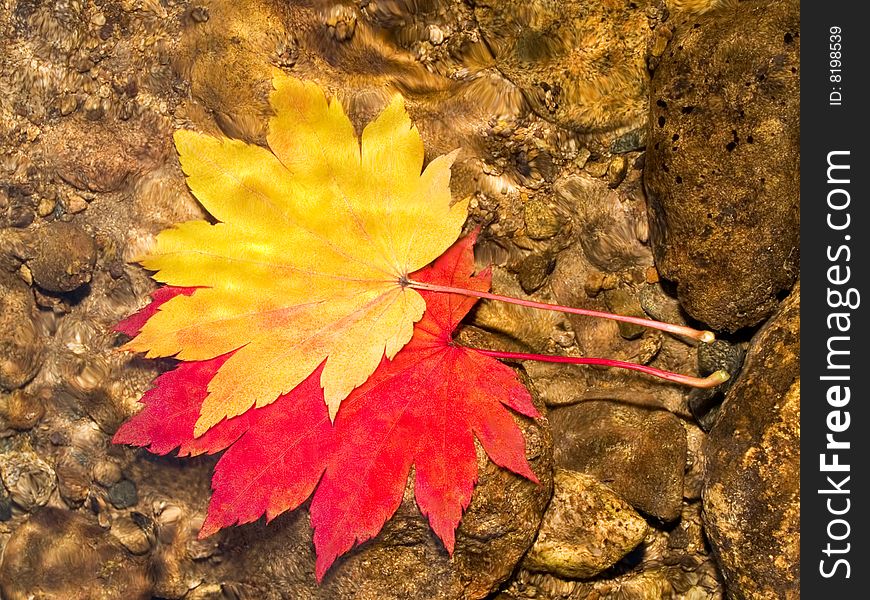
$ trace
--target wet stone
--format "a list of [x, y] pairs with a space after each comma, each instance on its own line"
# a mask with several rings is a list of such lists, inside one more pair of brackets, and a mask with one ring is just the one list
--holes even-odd
[[79, 227], [70, 223], [57, 222], [49, 224], [39, 232], [35, 257], [28, 262], [35, 283], [47, 291], [58, 293], [68, 292], [76, 289], [91, 280], [96, 260], [97, 249], [92, 237]]
[[798, 598], [800, 594], [800, 290], [799, 283], [779, 310], [752, 339], [742, 373], [727, 394], [715, 424], [708, 437], [706, 475], [703, 492], [704, 521], [711, 544], [720, 564], [730, 596], [736, 600], [763, 598]]
[[41, 600], [146, 600], [152, 596], [145, 562], [132, 559], [121, 545], [94, 523], [81, 514], [46, 506], [35, 514], [25, 523], [16, 529], [6, 546], [0, 566], [0, 591], [7, 600], [24, 600], [37, 597]]
[[603, 160], [600, 159], [587, 162], [585, 166], [585, 170], [590, 176], [598, 178], [604, 176], [607, 172], [609, 167], [609, 163]]
[[31, 511], [47, 503], [55, 487], [55, 475], [50, 466], [28, 447], [17, 450], [0, 453], [0, 479], [8, 492], [11, 499], [17, 506], [26, 511]]
[[558, 234], [561, 228], [561, 221], [558, 214], [552, 205], [543, 200], [537, 199], [532, 199], [525, 203], [524, 209], [525, 231], [527, 236], [534, 240], [543, 240], [551, 238]]
[[0, 415], [9, 427], [21, 431], [29, 430], [37, 424], [44, 414], [45, 410], [42, 401], [38, 396], [22, 390], [16, 390], [5, 397], [0, 397]]
[[742, 366], [745, 352], [739, 345], [732, 344], [722, 339], [717, 339], [710, 343], [700, 343], [698, 347], [698, 362], [699, 372], [705, 376], [719, 370], [724, 370], [734, 378], [738, 375]]
[[108, 491], [108, 498], [112, 505], [120, 509], [132, 507], [138, 504], [138, 494], [136, 486], [133, 481], [127, 479], [123, 479], [110, 487]]
[[543, 571], [567, 578], [590, 578], [619, 561], [643, 540], [648, 530], [647, 522], [627, 503], [609, 488], [590, 476], [570, 470], [557, 469], [554, 478], [554, 494], [541, 525], [536, 542], [524, 560], [523, 567], [533, 571]]
[[0, 485], [0, 522], [8, 521], [13, 517], [12, 508], [12, 501], [4, 486]]
[[76, 507], [82, 504], [88, 496], [90, 485], [90, 479], [88, 469], [84, 463], [88, 460], [80, 451], [67, 446], [61, 453], [55, 465], [55, 470], [58, 481], [58, 491], [69, 507]]
[[613, 158], [608, 165], [607, 170], [607, 178], [609, 187], [614, 188], [618, 187], [625, 178], [628, 168], [628, 162], [625, 156], [619, 155]]
[[524, 292], [530, 294], [541, 288], [546, 282], [555, 265], [555, 261], [551, 256], [540, 254], [532, 254], [524, 259], [520, 264], [518, 275], [519, 282]]
[[[104, 118], [106, 110], [106, 102], [92, 96], [83, 102], [81, 110], [71, 117], [64, 119], [55, 127], [47, 130], [40, 138], [47, 159], [51, 163], [56, 174], [65, 182], [79, 190], [97, 192], [109, 192], [121, 189], [136, 176], [151, 169], [164, 154], [169, 137], [159, 130], [160, 121], [131, 118], [127, 121]], [[86, 118], [75, 118], [79, 113], [83, 113]]]
[[49, 216], [54, 212], [57, 204], [55, 200], [48, 198], [41, 198], [37, 206], [37, 213], [40, 217], [44, 218]]
[[0, 272], [0, 389], [11, 390], [24, 386], [35, 376], [41, 366], [44, 347], [44, 341], [41, 337], [35, 321], [37, 310], [32, 292], [19, 278]]
[[625, 499], [638, 510], [666, 522], [679, 518], [683, 495], [683, 481], [687, 455], [687, 443], [685, 430], [677, 417], [666, 411], [643, 408], [621, 402], [599, 401], [595, 400], [553, 409], [550, 414], [555, 443], [555, 457], [557, 467], [579, 471], [595, 477]]
[[73, 95], [69, 94], [62, 97], [60, 101], [60, 110], [62, 115], [66, 116], [72, 113], [77, 109], [78, 103], [77, 98]]
[[681, 22], [653, 75], [651, 117], [644, 172], [650, 217], [650, 237], [660, 275], [677, 283], [678, 295], [686, 312], [711, 328], [730, 332], [758, 324], [773, 312], [783, 291], [789, 291], [799, 274], [799, 145], [800, 84], [799, 3], [795, 0], [780, 1], [762, 0], [736, 3], [733, 11], [716, 11]]
[[131, 554], [136, 555], [146, 554], [152, 547], [152, 541], [146, 531], [138, 524], [134, 518], [124, 516], [113, 521], [110, 532]]
[[[603, 296], [608, 310], [617, 315], [646, 318], [643, 309], [637, 295], [633, 290], [623, 287], [604, 291]], [[625, 339], [630, 340], [639, 338], [647, 330], [642, 326], [625, 322], [617, 322], [620, 335]]]
[[698, 424], [706, 431], [710, 430], [716, 421], [720, 406], [726, 394], [734, 384], [742, 368], [745, 352], [740, 345], [732, 344], [722, 339], [718, 339], [709, 344], [702, 343], [698, 345], [697, 356], [699, 374], [703, 376], [709, 375], [720, 369], [726, 371], [731, 378], [721, 385], [710, 389], [697, 389], [691, 390], [689, 398], [689, 407]]
[[32, 224], [35, 219], [35, 214], [34, 209], [28, 206], [19, 206], [12, 206], [9, 211], [9, 222], [12, 227], [23, 229]]
[[614, 154], [620, 154], [643, 149], [646, 143], [647, 132], [645, 126], [628, 132], [617, 138], [612, 144], [609, 151]]
[[475, 19], [499, 70], [522, 91], [524, 98], [537, 114], [563, 127], [584, 132], [610, 132], [636, 128], [646, 119], [649, 77], [645, 62], [645, 50], [652, 35], [646, 9], [652, 3], [646, 0], [628, 3], [613, 3], [602, 0], [568, 0], [561, 2], [538, 0], [477, 0], [473, 3]]
[[109, 487], [119, 482], [122, 478], [122, 472], [120, 466], [115, 462], [108, 460], [100, 460], [94, 464], [92, 472], [93, 477], [95, 482], [104, 487]]

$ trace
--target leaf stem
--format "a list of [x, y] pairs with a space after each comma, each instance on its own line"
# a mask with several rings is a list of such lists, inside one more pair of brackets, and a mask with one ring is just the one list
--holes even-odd
[[729, 374], [723, 370], [719, 370], [704, 378], [689, 376], [671, 372], [644, 365], [611, 359], [555, 356], [525, 353], [507, 352], [474, 348], [474, 350], [482, 354], [501, 359], [528, 360], [547, 362], [614, 367], [637, 371], [672, 382], [697, 388], [712, 388], [729, 379]]
[[672, 334], [689, 338], [701, 342], [709, 343], [715, 340], [715, 335], [710, 331], [697, 330], [689, 327], [642, 318], [614, 314], [595, 310], [576, 308], [516, 298], [462, 288], [414, 281], [409, 280], [404, 284], [413, 289], [435, 292], [449, 293], [504, 302], [539, 309], [557, 311], [572, 314], [604, 318], [661, 330]]

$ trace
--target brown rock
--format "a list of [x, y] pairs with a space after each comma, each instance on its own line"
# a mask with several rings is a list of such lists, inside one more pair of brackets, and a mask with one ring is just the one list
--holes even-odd
[[[644, 318], [646, 317], [636, 291], [630, 288], [623, 287], [605, 291], [603, 295], [607, 307], [610, 312], [621, 315]], [[621, 336], [626, 339], [635, 339], [641, 336], [647, 330], [642, 326], [624, 322], [618, 322], [619, 331]]]
[[90, 473], [87, 465], [88, 457], [78, 450], [68, 446], [62, 450], [55, 464], [55, 471], [58, 481], [58, 489], [62, 497], [69, 507], [76, 507], [81, 505], [87, 497], [90, 487]]
[[658, 269], [663, 277], [677, 282], [679, 296], [687, 313], [715, 329], [732, 331], [757, 324], [775, 309], [779, 292], [790, 289], [799, 274], [799, 6], [797, 1], [754, 0], [738, 3], [733, 10], [713, 12], [681, 24], [653, 77], [650, 133], [646, 157], [645, 180], [649, 203], [651, 234]]
[[19, 388], [7, 396], [0, 396], [0, 415], [11, 428], [24, 431], [30, 429], [36, 425], [44, 414], [45, 410], [42, 400], [39, 396], [25, 392]]
[[35, 322], [36, 308], [32, 292], [23, 282], [13, 276], [0, 272], [0, 389], [12, 390], [23, 386], [33, 378], [41, 366], [44, 343], [40, 336]]
[[95, 482], [104, 487], [109, 487], [119, 482], [122, 478], [122, 471], [120, 467], [116, 462], [106, 459], [102, 459], [95, 463], [92, 469], [92, 475]]
[[518, 280], [524, 292], [530, 294], [538, 290], [546, 283], [548, 275], [552, 272], [555, 263], [552, 257], [544, 254], [532, 254], [527, 257], [520, 263], [518, 273]]
[[647, 1], [619, 4], [596, 0], [554, 2], [519, 0], [479, 0], [474, 3], [474, 14], [489, 48], [493, 52], [498, 69], [522, 90], [524, 96], [537, 114], [564, 127], [585, 131], [607, 131], [641, 125], [648, 102], [648, 76], [644, 59], [645, 49], [652, 34], [646, 11], [652, 3]]
[[535, 543], [524, 560], [523, 567], [530, 570], [548, 572], [565, 578], [590, 578], [619, 561], [643, 540], [648, 530], [647, 522], [614, 492], [591, 476], [569, 470], [557, 469], [554, 476], [554, 494], [545, 514]]
[[525, 203], [524, 208], [524, 218], [526, 235], [533, 240], [543, 240], [551, 238], [558, 234], [562, 226], [561, 219], [555, 207], [551, 204], [541, 199], [534, 198]]
[[40, 231], [34, 258], [28, 262], [35, 283], [47, 291], [59, 293], [71, 291], [90, 281], [95, 266], [97, 250], [92, 237], [82, 229], [72, 223], [56, 222], [48, 225]]
[[[169, 147], [169, 137], [157, 120], [131, 119], [127, 121], [92, 121], [73, 117], [63, 120], [41, 137], [43, 150], [49, 163], [61, 179], [79, 190], [98, 192], [112, 192], [123, 188], [135, 177], [153, 168], [166, 154]], [[101, 104], [97, 110], [103, 111]]]
[[13, 450], [7, 450], [0, 454], [0, 478], [11, 499], [17, 506], [25, 511], [31, 511], [47, 503], [55, 487], [55, 473], [47, 463], [39, 457], [26, 442]]
[[222, 131], [231, 137], [257, 142], [265, 141], [266, 125], [270, 112], [267, 100], [271, 85], [270, 53], [277, 49], [278, 40], [288, 38], [285, 25], [276, 7], [266, 2], [224, 3], [211, 7], [206, 20], [201, 20], [193, 27], [186, 28], [180, 43], [180, 50], [176, 56], [177, 67], [189, 79], [192, 96], [211, 112]]
[[683, 494], [683, 482], [687, 451], [686, 432], [676, 416], [666, 411], [642, 408], [621, 402], [597, 401], [586, 401], [573, 405], [551, 410], [550, 417], [555, 443], [556, 466], [582, 472], [592, 476], [612, 489], [638, 510], [664, 521], [671, 521], [679, 517]]
[[752, 340], [743, 372], [728, 393], [717, 421], [708, 438], [706, 479], [703, 492], [704, 516], [707, 532], [725, 578], [730, 597], [736, 599], [798, 599], [800, 594], [800, 289], [799, 283], [777, 313]]
[[122, 546], [107, 533], [80, 514], [53, 508], [43, 508], [17, 529], [6, 545], [0, 570], [0, 589], [7, 600], [24, 600], [36, 597], [45, 600], [146, 600], [152, 596], [144, 564], [127, 554]]

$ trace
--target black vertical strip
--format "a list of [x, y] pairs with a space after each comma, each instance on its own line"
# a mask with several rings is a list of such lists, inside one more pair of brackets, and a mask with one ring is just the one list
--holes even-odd
[[867, 323], [870, 310], [870, 288], [867, 284], [870, 261], [870, 213], [868, 209], [868, 111], [870, 100], [867, 90], [870, 30], [860, 12], [863, 2], [802, 2], [801, 59], [801, 367], [802, 378], [801, 418], [801, 588], [803, 598], [865, 598], [870, 578], [867, 548], [870, 544], [867, 529], [870, 421], [866, 374], [870, 373]]

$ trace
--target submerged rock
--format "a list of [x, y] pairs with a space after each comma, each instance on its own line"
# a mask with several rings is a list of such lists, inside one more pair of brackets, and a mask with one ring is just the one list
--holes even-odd
[[671, 521], [679, 517], [683, 495], [683, 480], [687, 454], [686, 433], [678, 418], [666, 411], [645, 409], [620, 402], [596, 401], [585, 401], [575, 405], [557, 408], [550, 413], [556, 447], [555, 458], [557, 467], [571, 469], [591, 475], [612, 489], [638, 510], [664, 521]]
[[646, 521], [623, 500], [611, 490], [590, 476], [559, 468], [554, 475], [554, 494], [543, 520], [534, 545], [524, 560], [523, 567], [533, 571], [542, 571], [568, 578], [589, 578], [611, 566], [626, 555], [644, 539], [648, 529]]
[[474, 13], [488, 47], [493, 51], [496, 67], [521, 89], [526, 100], [539, 115], [564, 127], [585, 131], [628, 130], [641, 124], [647, 107], [649, 78], [644, 60], [645, 49], [652, 34], [647, 10], [654, 2], [615, 3], [598, 0], [551, 2], [536, 0], [474, 0]]
[[146, 600], [151, 597], [151, 588], [144, 563], [130, 556], [119, 543], [97, 525], [78, 513], [48, 507], [40, 510], [16, 530], [6, 545], [0, 570], [0, 589], [7, 600], [25, 600], [38, 597], [42, 600]]
[[35, 320], [37, 310], [32, 292], [21, 280], [0, 271], [0, 389], [13, 390], [23, 386], [33, 378], [41, 366], [44, 347], [44, 342], [40, 336]]
[[45, 290], [57, 293], [70, 292], [89, 282], [95, 266], [97, 250], [93, 238], [79, 227], [70, 223], [55, 222], [40, 230], [34, 256], [28, 263], [35, 283]]
[[797, 1], [752, 0], [681, 24], [653, 76], [651, 118], [646, 158], [645, 181], [649, 203], [651, 238], [660, 275], [677, 282], [679, 298], [688, 314], [715, 329], [731, 331], [757, 324], [775, 309], [779, 293], [789, 290], [799, 274], [799, 7]]
[[800, 290], [799, 283], [779, 311], [752, 340], [743, 372], [728, 393], [715, 425], [708, 438], [706, 479], [703, 492], [704, 518], [709, 538], [725, 578], [729, 596], [738, 600], [762, 598], [798, 598], [800, 578]]
[[0, 453], [0, 479], [8, 492], [12, 502], [24, 511], [31, 511], [46, 504], [55, 488], [56, 482], [55, 471], [31, 449], [28, 444], [23, 444], [18, 448]]

